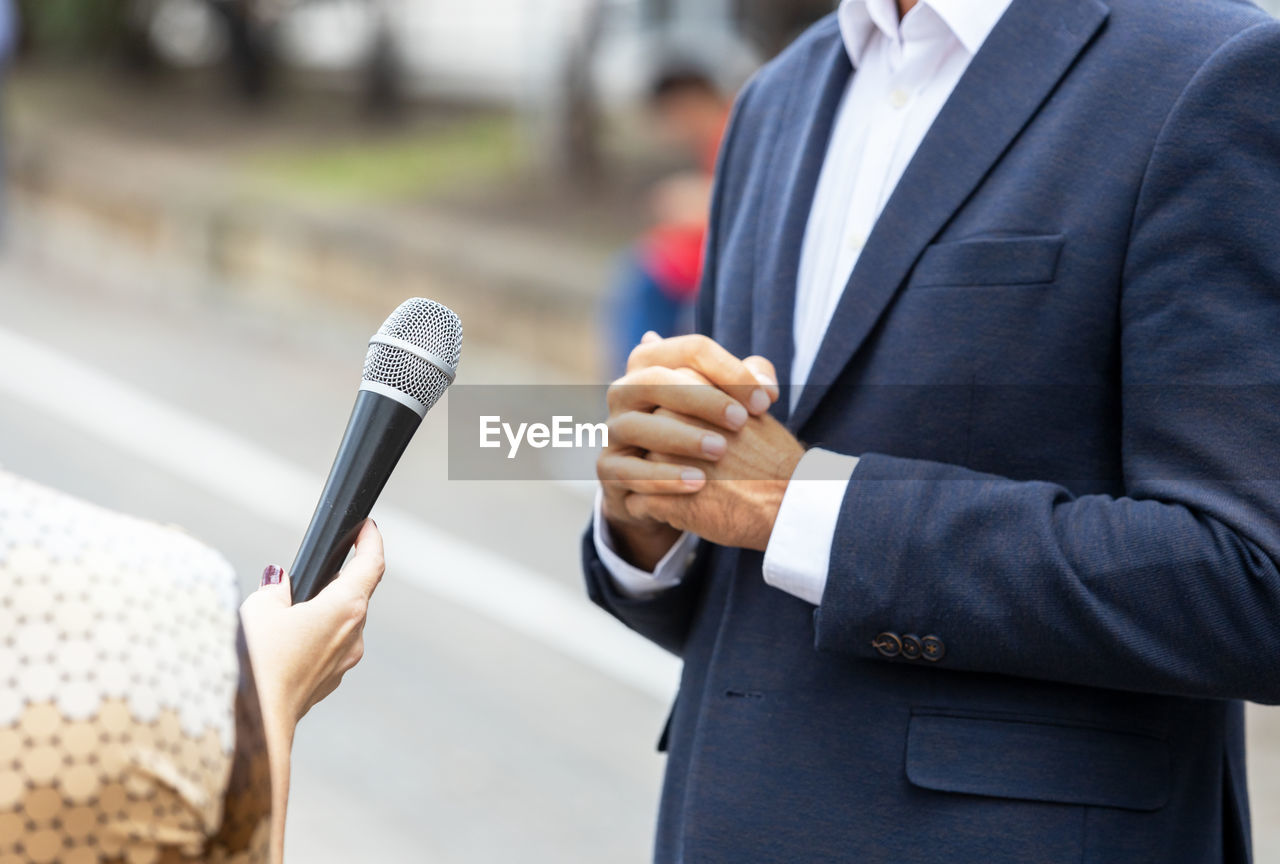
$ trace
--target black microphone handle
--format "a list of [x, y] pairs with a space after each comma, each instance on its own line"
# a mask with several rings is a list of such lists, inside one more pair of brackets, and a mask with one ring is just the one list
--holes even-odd
[[310, 600], [337, 575], [356, 538], [360, 525], [367, 517], [398, 461], [422, 420], [415, 411], [392, 398], [362, 389], [357, 395], [348, 424], [315, 511], [290, 571], [293, 603]]

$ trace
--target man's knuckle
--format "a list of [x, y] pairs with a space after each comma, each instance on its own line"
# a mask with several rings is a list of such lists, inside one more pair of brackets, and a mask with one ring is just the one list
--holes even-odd
[[625, 393], [626, 384], [624, 383], [625, 379], [618, 379], [609, 385], [606, 391], [606, 404], [611, 411], [616, 410], [616, 406], [622, 403]]
[[635, 411], [626, 411], [619, 413], [610, 415], [605, 421], [609, 434], [611, 440], [615, 437], [624, 439], [628, 437], [628, 433], [635, 421]]
[[706, 356], [713, 352], [716, 347], [716, 343], [704, 334], [692, 334], [689, 338], [691, 347], [696, 355], [702, 356]]
[[647, 351], [647, 345], [640, 343], [633, 347], [628, 354], [627, 366], [629, 371], [634, 365], [638, 365], [643, 359]]
[[618, 464], [614, 468], [614, 478], [618, 481], [624, 483], [630, 483], [635, 481], [635, 469], [631, 460], [619, 460]]
[[648, 395], [654, 387], [660, 386], [667, 382], [669, 371], [665, 366], [649, 366], [635, 374], [634, 381], [637, 392], [643, 395]]

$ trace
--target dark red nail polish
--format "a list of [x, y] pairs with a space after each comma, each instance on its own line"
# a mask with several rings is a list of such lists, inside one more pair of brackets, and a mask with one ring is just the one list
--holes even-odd
[[261, 585], [264, 586], [278, 584], [281, 582], [283, 575], [283, 570], [279, 567], [275, 565], [268, 565], [264, 570], [262, 576]]

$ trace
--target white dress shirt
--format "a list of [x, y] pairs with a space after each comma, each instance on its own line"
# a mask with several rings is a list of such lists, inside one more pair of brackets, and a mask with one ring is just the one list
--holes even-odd
[[[791, 409], [795, 408], [832, 317], [871, 230], [920, 143], [972, 59], [1012, 0], [921, 0], [900, 19], [896, 0], [842, 0], [837, 13], [842, 40], [854, 68], [840, 103], [809, 214], [799, 264], [793, 325], [794, 351], [791, 368]], [[767, 583], [815, 605], [821, 601], [827, 578], [831, 548], [839, 511], [858, 458], [814, 448], [803, 456], [788, 485], [764, 556], [763, 577]], [[625, 562], [615, 551], [597, 496], [593, 537], [598, 555], [621, 591], [634, 596], [647, 596], [679, 584], [699, 541], [693, 534], [685, 533], [650, 573]]]

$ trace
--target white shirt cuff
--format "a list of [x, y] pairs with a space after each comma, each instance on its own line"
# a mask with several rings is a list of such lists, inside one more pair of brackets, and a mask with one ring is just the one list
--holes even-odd
[[762, 575], [766, 583], [814, 605], [820, 604], [827, 580], [831, 550], [839, 514], [849, 481], [859, 458], [815, 448], [806, 452], [798, 464], [786, 489], [765, 553]]
[[630, 597], [639, 599], [648, 597], [679, 585], [693, 560], [699, 538], [690, 532], [684, 532], [657, 564], [652, 572], [643, 570], [625, 561], [616, 551], [602, 508], [603, 495], [602, 490], [598, 490], [595, 502], [593, 520], [593, 539], [596, 552], [619, 591]]

